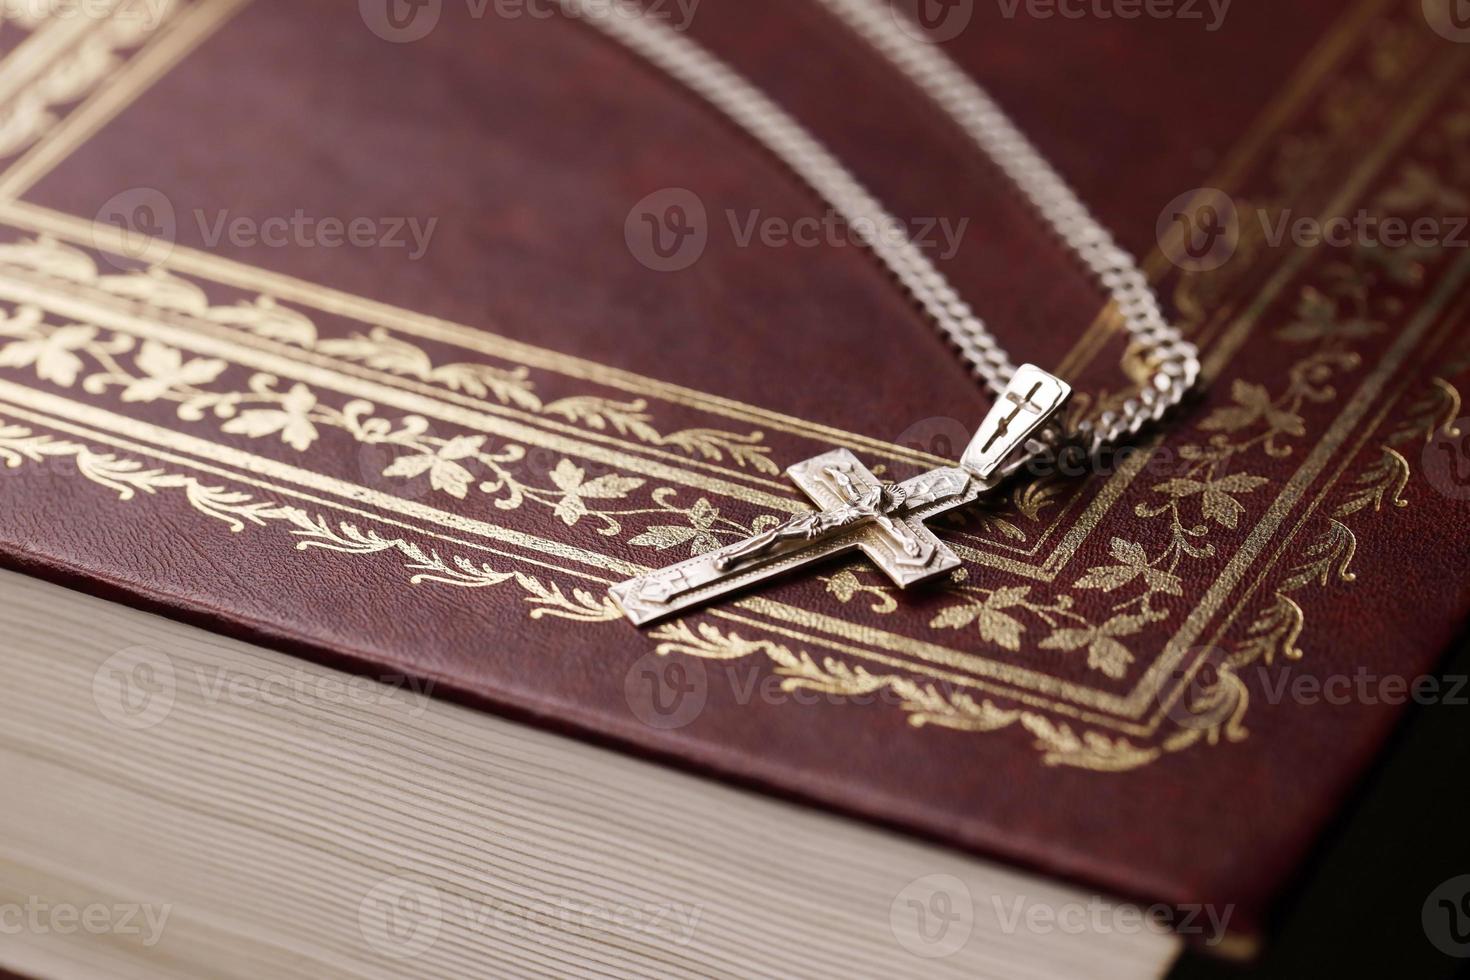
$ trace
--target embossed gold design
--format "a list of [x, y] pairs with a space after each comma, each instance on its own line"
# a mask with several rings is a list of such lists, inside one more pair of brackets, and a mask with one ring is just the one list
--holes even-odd
[[1000, 708], [990, 700], [977, 700], [967, 692], [946, 689], [938, 684], [920, 682], [901, 674], [877, 674], [834, 657], [815, 658], [810, 654], [767, 639], [750, 640], [705, 623], [693, 629], [683, 619], [652, 630], [659, 655], [677, 654], [715, 661], [732, 661], [763, 654], [773, 665], [785, 691], [809, 690], [853, 699], [886, 692], [897, 700], [914, 728], [931, 726], [972, 733], [994, 732], [1019, 724], [1034, 737], [1034, 743], [1046, 765], [1068, 766], [1103, 771], [1124, 771], [1157, 759], [1160, 749], [1140, 746], [1093, 731], [1075, 732], [1070, 726], [1030, 711]]
[[[1378, 451], [1378, 459], [1355, 473], [1320, 534], [1300, 553], [1233, 651], [1232, 662], [1237, 668], [1259, 661], [1270, 664], [1278, 651], [1289, 660], [1305, 656], [1297, 644], [1306, 627], [1305, 611], [1290, 594], [1309, 587], [1324, 588], [1334, 581], [1351, 584], [1358, 576], [1350, 569], [1357, 552], [1357, 536], [1343, 521], [1368, 509], [1403, 508], [1410, 504], [1403, 494], [1413, 474], [1409, 460], [1395, 447], [1422, 440], [1427, 442], [1457, 418], [1462, 401], [1458, 388], [1444, 377], [1433, 377], [1430, 388], [1411, 402]], [[1304, 290], [1297, 320], [1280, 335], [1286, 341], [1342, 341], [1379, 333], [1383, 327], [1371, 304], [1380, 282], [1405, 288], [1422, 288], [1432, 267], [1445, 259], [1444, 248], [1407, 244], [1397, 248], [1356, 247], [1349, 262], [1330, 266], [1332, 297], [1316, 290]], [[1418, 138], [1417, 153], [1400, 162], [1390, 183], [1374, 197], [1378, 215], [1463, 215], [1470, 201], [1463, 189], [1470, 180], [1470, 158], [1465, 137], [1470, 131], [1470, 97], [1460, 94], [1457, 107]], [[1450, 373], [1470, 367], [1470, 357], [1449, 364]], [[1400, 312], [1391, 299], [1384, 301], [1384, 317]], [[1249, 694], [1241, 690], [1239, 710], [1243, 715]], [[1453, 186], [1445, 180], [1446, 173], [1456, 176]]]
[[1300, 660], [1305, 654], [1296, 644], [1302, 633], [1305, 623], [1304, 613], [1300, 605], [1287, 595], [1277, 592], [1273, 600], [1249, 626], [1245, 639], [1238, 645], [1236, 658], [1239, 663], [1253, 663], [1259, 661], [1269, 664], [1273, 663], [1277, 651], [1287, 660]]
[[[491, 448], [485, 435], [435, 436], [424, 416], [380, 417], [371, 402], [357, 398], [334, 407], [303, 382], [287, 387], [273, 375], [259, 372], [249, 378], [247, 391], [234, 389], [222, 378], [228, 363], [216, 357], [187, 358], [180, 350], [150, 338], [137, 345], [132, 336], [84, 323], [47, 324], [41, 309], [27, 304], [0, 318], [0, 367], [33, 368], [38, 379], [69, 388], [78, 382], [90, 394], [114, 392], [123, 403], [176, 402], [178, 418], [192, 422], [213, 416], [224, 433], [279, 441], [300, 454], [312, 449], [325, 429], [341, 430], [362, 445], [388, 448], [401, 453], [379, 471], [385, 479], [426, 480], [432, 490], [463, 500], [473, 487], [493, 497], [496, 508], [513, 511], [528, 503], [547, 508], [568, 527], [590, 517], [604, 536], [622, 535], [625, 518], [684, 516], [698, 529], [700, 540], [745, 536], [751, 529], [720, 516], [705, 498], [688, 509], [675, 505], [673, 488], [653, 488], [650, 506], [615, 509], [600, 505], [624, 499], [647, 483], [644, 479], [615, 473], [588, 478], [585, 469], [564, 457], [544, 474], [550, 486], [529, 483], [522, 475], [528, 455], [526, 447], [509, 441]], [[208, 308], [196, 287], [161, 272], [143, 276], [107, 276], [111, 290], [137, 294], [156, 287], [167, 300], [167, 308], [188, 309], [274, 337], [316, 337], [310, 322], [264, 298], [230, 307]], [[664, 524], [634, 536], [630, 543], [662, 549], [678, 530]], [[450, 365], [456, 384], [492, 384], [502, 378], [469, 370], [470, 365]], [[756, 518], [756, 532], [777, 520], [773, 515]], [[82, 376], [88, 361], [97, 369]], [[5, 261], [4, 246], [0, 246], [0, 265]]]
[[[47, 14], [53, 20], [36, 33], [92, 21], [96, 31], [119, 33], [124, 38], [135, 29], [121, 22], [131, 15], [148, 35], [130, 48], [113, 47], [112, 53], [121, 56], [117, 65], [97, 76], [88, 90], [65, 111], [51, 116], [30, 141], [29, 147], [0, 176], [0, 200], [15, 199], [47, 173], [231, 18], [248, 0], [164, 0], [166, 6], [161, 8], [152, 0], [122, 0], [112, 8], [111, 18], [98, 22], [95, 18]], [[154, 17], [153, 10], [165, 10], [167, 18]], [[52, 110], [61, 105], [42, 98]], [[33, 87], [27, 84], [22, 95]]]
[[571, 396], [543, 404], [525, 366], [505, 369], [478, 363], [434, 364], [428, 352], [379, 326], [346, 338], [319, 339], [316, 326], [304, 312], [286, 308], [268, 294], [227, 306], [213, 306], [202, 287], [161, 267], [104, 275], [88, 252], [44, 235], [0, 245], [0, 265], [29, 270], [71, 283], [90, 287], [112, 296], [145, 302], [157, 310], [175, 311], [319, 353], [478, 398], [490, 398], [535, 414], [558, 417], [594, 430], [610, 430], [654, 446], [671, 447], [686, 454], [718, 462], [726, 460], [767, 475], [779, 472], [759, 431], [742, 434], [711, 428], [686, 429], [664, 434], [655, 427], [646, 400], [621, 401], [593, 396]]
[[176, 0], [115, 0], [105, 16], [98, 16], [105, 8], [94, 3], [92, 11], [57, 14], [50, 5], [10, 1], [0, 8], [0, 21], [13, 23], [32, 32], [0, 67], [0, 158], [13, 156], [29, 147], [58, 124], [61, 112], [87, 95], [120, 65], [122, 56], [151, 37], [178, 8]]
[[[1392, 431], [1387, 440], [1388, 446], [1396, 446], [1419, 441], [1426, 443], [1432, 441], [1437, 433], [1443, 432], [1458, 435], [1451, 427], [1459, 417], [1462, 404], [1462, 397], [1457, 387], [1443, 377], [1435, 377], [1429, 389], [1409, 406], [1406, 418]], [[1450, 366], [1461, 370], [1470, 367], [1470, 357], [1466, 357], [1465, 363]]]
[[882, 615], [890, 614], [899, 608], [895, 595], [897, 588], [891, 585], [873, 583], [862, 581], [863, 577], [870, 574], [870, 570], [862, 566], [855, 564], [830, 576], [818, 576], [826, 588], [827, 593], [842, 603], [849, 603], [860, 595], [865, 596], [872, 612]]
[[[514, 404], [538, 412], [543, 406], [528, 378], [529, 370], [523, 367], [505, 371], [483, 364], [457, 363], [435, 366], [426, 351], [392, 335], [384, 327], [375, 327], [366, 335], [358, 334], [346, 339], [324, 340], [314, 345], [317, 351], [347, 360], [359, 361], [375, 369], [410, 377], [482, 398], [492, 396], [503, 403]], [[301, 346], [312, 347], [312, 341], [307, 339]]]
[[1048, 602], [1032, 598], [1032, 586], [982, 587], [967, 584], [968, 569], [956, 570], [949, 591], [961, 597], [963, 601], [943, 608], [929, 623], [930, 628], [960, 630], [974, 627], [983, 640], [1013, 651], [1021, 649], [1021, 638], [1026, 629], [1022, 614], [1027, 614], [1056, 630], [1064, 621], [1085, 625], [1086, 620], [1073, 611], [1071, 597], [1063, 594]]
[[436, 583], [466, 588], [487, 588], [514, 581], [526, 595], [531, 618], [553, 617], [584, 622], [602, 622], [621, 618], [621, 613], [605, 595], [574, 587], [569, 596], [559, 585], [518, 570], [504, 571], [459, 555], [447, 557], [400, 537], [385, 537], [373, 529], [363, 530], [348, 522], [334, 522], [292, 506], [256, 500], [246, 493], [204, 483], [193, 477], [148, 467], [137, 461], [95, 451], [82, 444], [56, 438], [0, 419], [0, 460], [9, 469], [56, 459], [72, 459], [78, 474], [116, 492], [123, 501], [170, 490], [182, 492], [195, 511], [228, 525], [232, 533], [278, 521], [288, 526], [299, 550], [321, 549], [351, 555], [370, 555], [393, 551], [405, 560], [411, 584]]
[[1351, 483], [1354, 488], [1347, 500], [1340, 504], [1334, 512], [1336, 517], [1344, 518], [1370, 505], [1375, 512], [1381, 510], [1387, 502], [1398, 508], [1408, 507], [1408, 501], [1401, 496], [1410, 479], [1411, 469], [1407, 459], [1398, 451], [1387, 446], [1381, 446], [1381, 460], [1354, 477]]

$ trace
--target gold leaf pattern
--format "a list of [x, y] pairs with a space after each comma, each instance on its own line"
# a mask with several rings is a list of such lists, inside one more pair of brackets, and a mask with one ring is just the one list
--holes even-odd
[[1385, 445], [1381, 447], [1381, 460], [1353, 478], [1352, 483], [1353, 489], [1346, 500], [1334, 510], [1334, 517], [1344, 518], [1371, 505], [1374, 511], [1380, 511], [1386, 502], [1399, 508], [1408, 507], [1408, 501], [1401, 496], [1410, 478], [1411, 472], [1407, 459], [1395, 449]]
[[[117, 7], [102, 18], [88, 11], [86, 28], [75, 42], [57, 50], [31, 54], [33, 79], [7, 95], [7, 103], [0, 115], [0, 157], [11, 157], [31, 146], [57, 125], [65, 107], [81, 100], [109, 77], [130, 50], [138, 48], [177, 12], [178, 0], [152, 0], [145, 17], [136, 10], [120, 14]], [[66, 16], [66, 9], [48, 3], [7, 1], [0, 9], [0, 24], [10, 23], [33, 31], [44, 26], [49, 19]]]
[[63, 387], [72, 387], [85, 364], [76, 352], [91, 343], [98, 333], [95, 328], [82, 325], [70, 325], [51, 329], [38, 329], [28, 338], [15, 340], [0, 349], [0, 367], [34, 368], [40, 380], [52, 382]]
[[1076, 589], [1099, 589], [1110, 592], [1128, 584], [1142, 576], [1150, 590], [1170, 595], [1182, 595], [1182, 584], [1177, 575], [1152, 567], [1146, 552], [1142, 546], [1115, 536], [1110, 545], [1113, 556], [1120, 564], [1109, 566], [1097, 566], [1088, 570], [1086, 574], [1073, 585]]
[[502, 368], [476, 363], [434, 364], [427, 351], [380, 326], [347, 338], [319, 339], [315, 324], [302, 312], [281, 306], [272, 296], [263, 295], [228, 306], [212, 306], [199, 286], [159, 267], [113, 275], [100, 273], [94, 259], [86, 252], [45, 235], [0, 245], [0, 266], [61, 279], [117, 297], [141, 301], [159, 309], [178, 312], [327, 355], [478, 398], [492, 397], [501, 403], [543, 416], [557, 417], [596, 430], [609, 430], [651, 445], [676, 449], [717, 463], [728, 459], [735, 465], [771, 475], [780, 473], [759, 431], [742, 434], [711, 428], [694, 428], [663, 434], [656, 427], [643, 399], [625, 402], [594, 396], [572, 396], [543, 404], [525, 366]]
[[898, 602], [894, 594], [897, 590], [892, 585], [875, 585], [862, 580], [868, 570], [859, 566], [850, 566], [831, 576], [820, 576], [820, 580], [825, 584], [827, 593], [842, 603], [849, 603], [859, 596], [866, 596], [870, 601], [870, 611], [880, 614], [890, 614], [898, 609]]
[[1397, 425], [1387, 439], [1388, 446], [1399, 446], [1410, 442], [1421, 441], [1427, 444], [1441, 431], [1453, 436], [1459, 434], [1450, 428], [1459, 417], [1463, 400], [1457, 387], [1443, 377], [1434, 377], [1428, 390], [1418, 397], [1407, 410], [1408, 417]]
[[144, 341], [135, 362], [142, 375], [129, 383], [123, 390], [120, 397], [123, 402], [151, 402], [159, 399], [172, 388], [195, 387], [213, 382], [227, 367], [226, 362], [218, 359], [206, 358], [185, 359], [181, 351], [150, 339]]
[[524, 367], [508, 370], [472, 363], [453, 363], [436, 367], [425, 350], [392, 335], [386, 328], [379, 326], [371, 329], [367, 335], [357, 334], [349, 338], [323, 340], [315, 346], [320, 352], [346, 360], [360, 362], [373, 369], [416, 379], [480, 398], [492, 396], [504, 404], [513, 404], [531, 411], [541, 411], [542, 405]]
[[[575, 465], [568, 459], [563, 458], [551, 473], [550, 478], [562, 494], [554, 509], [555, 516], [569, 526], [574, 525], [590, 512], [586, 500], [620, 499], [644, 484], [641, 479], [625, 477], [610, 474], [587, 481], [585, 470]], [[614, 522], [603, 529], [603, 533], [615, 534], [620, 526]]]
[[967, 692], [941, 689], [938, 685], [918, 682], [902, 674], [880, 675], [830, 657], [820, 660], [770, 640], [748, 640], [705, 623], [693, 630], [682, 620], [652, 630], [659, 655], [684, 655], [717, 662], [738, 660], [757, 655], [766, 656], [775, 666], [784, 690], [806, 689], [855, 698], [886, 690], [898, 698], [912, 727], [940, 727], [963, 732], [996, 732], [1019, 723], [1032, 735], [1045, 764], [1117, 773], [1145, 765], [1162, 754], [1159, 748], [1139, 746], [1089, 730], [1080, 734], [1033, 711], [1000, 708], [989, 700], [978, 701]]
[[956, 572], [948, 591], [962, 599], [959, 603], [941, 609], [929, 623], [930, 628], [960, 630], [975, 626], [983, 640], [1013, 651], [1019, 650], [1026, 625], [1019, 616], [1026, 614], [1053, 628], [1063, 621], [1084, 621], [1071, 610], [1071, 598], [1062, 596], [1048, 604], [1031, 599], [1031, 586], [1014, 586], [992, 589], [967, 585], [962, 569]]
[[1296, 312], [1296, 319], [1276, 333], [1279, 339], [1295, 343], [1319, 341], [1325, 339], [1355, 340], [1371, 336], [1382, 331], [1385, 325], [1380, 321], [1359, 316], [1343, 315], [1336, 300], [1311, 286], [1303, 288]]
[[279, 434], [282, 441], [299, 452], [304, 452], [315, 442], [319, 434], [311, 416], [318, 403], [315, 394], [304, 385], [298, 383], [280, 397], [278, 408], [249, 409], [223, 423], [222, 431], [257, 438]]
[[516, 581], [532, 605], [531, 618], [553, 617], [585, 622], [619, 621], [623, 616], [610, 597], [575, 588], [569, 597], [559, 585], [516, 570], [506, 571], [459, 556], [446, 557], [406, 539], [382, 537], [377, 530], [363, 530], [349, 522], [333, 523], [295, 507], [257, 500], [244, 492], [205, 484], [192, 477], [145, 466], [137, 461], [93, 451], [81, 444], [34, 432], [30, 428], [0, 420], [0, 460], [10, 469], [52, 458], [72, 458], [78, 474], [117, 493], [122, 501], [167, 490], [182, 491], [192, 507], [205, 516], [225, 523], [232, 532], [278, 522], [288, 526], [299, 551], [318, 549], [359, 556], [393, 552], [406, 560], [405, 569], [413, 573], [410, 584], [434, 583], [464, 588], [486, 588]]
[[1042, 649], [1073, 651], [1086, 647], [1089, 667], [1113, 678], [1120, 678], [1126, 674], [1127, 668], [1134, 660], [1134, 656], [1117, 638], [1135, 635], [1155, 617], [1143, 615], [1120, 615], [1095, 626], [1059, 629], [1038, 644]]
[[1226, 477], [1203, 481], [1186, 478], [1171, 480], [1154, 487], [1154, 491], [1178, 498], [1200, 495], [1202, 515], [1229, 529], [1235, 529], [1245, 509], [1232, 495], [1252, 492], [1269, 482], [1264, 478], [1247, 474], [1234, 474]]
[[1272, 432], [1299, 437], [1305, 435], [1305, 422], [1297, 413], [1279, 409], [1264, 386], [1237, 378], [1232, 385], [1231, 395], [1235, 405], [1217, 409], [1199, 425], [1203, 431], [1237, 432], [1263, 421]]
[[1283, 593], [1277, 592], [1273, 602], [1264, 609], [1248, 628], [1244, 639], [1237, 647], [1233, 658], [1234, 666], [1241, 667], [1260, 661], [1268, 665], [1272, 664], [1278, 651], [1287, 660], [1300, 660], [1305, 653], [1295, 645], [1304, 627], [1304, 614], [1299, 604]]
[[1329, 519], [1327, 528], [1304, 552], [1305, 561], [1292, 569], [1278, 588], [1280, 592], [1290, 592], [1312, 583], [1325, 587], [1334, 576], [1342, 582], [1354, 582], [1357, 575], [1349, 570], [1357, 549], [1356, 536], [1347, 526], [1335, 519]]
[[[132, 337], [84, 325], [49, 326], [39, 308], [22, 306], [9, 316], [0, 315], [0, 367], [33, 368], [41, 379], [70, 388], [89, 361], [96, 369], [81, 381], [86, 391], [98, 395], [117, 388], [126, 403], [175, 402], [179, 417], [189, 422], [215, 416], [222, 432], [251, 439], [277, 439], [297, 452], [308, 452], [328, 429], [343, 432], [362, 445], [379, 446], [397, 453], [379, 472], [385, 479], [426, 480], [430, 489], [463, 501], [473, 487], [495, 498], [495, 507], [509, 511], [528, 505], [544, 507], [569, 528], [593, 517], [598, 535], [622, 535], [624, 519], [676, 515], [692, 523], [693, 535], [674, 525], [653, 525], [634, 536], [635, 545], [661, 549], [687, 541], [699, 551], [715, 548], [722, 540], [754, 533], [752, 529], [726, 519], [704, 498], [688, 510], [672, 505], [673, 491], [663, 487], [651, 491], [653, 505], [614, 510], [604, 505], [623, 500], [646, 485], [642, 478], [613, 473], [587, 479], [585, 470], [564, 456], [546, 475], [551, 486], [538, 485], [510, 467], [526, 459], [526, 447], [513, 443], [490, 447], [484, 435], [434, 436], [427, 419], [414, 414], [395, 419], [379, 417], [372, 403], [355, 399], [338, 408], [323, 402], [311, 388], [299, 382], [282, 391], [277, 377], [259, 372], [248, 380], [246, 391], [210, 388], [225, 375], [226, 363], [212, 358], [186, 359], [180, 350], [150, 339], [135, 350]], [[363, 358], [378, 367], [435, 378], [439, 374], [417, 348], [393, 340], [375, 355], [362, 346], [372, 340], [360, 336], [348, 341], [323, 343], [338, 353]], [[753, 445], [759, 432], [747, 439], [696, 429], [689, 445], [711, 454], [717, 444], [752, 464], [766, 448]], [[632, 427], [637, 419], [618, 406], [598, 400], [604, 423]], [[477, 383], [503, 385], [508, 399], [519, 375], [481, 374]], [[463, 366], [458, 384], [468, 385], [472, 366]], [[774, 515], [762, 515], [753, 530], [778, 520]]]
[[401, 456], [383, 471], [384, 476], [415, 478], [428, 472], [432, 489], [442, 490], [459, 499], [464, 499], [474, 478], [472, 473], [459, 461], [478, 456], [484, 443], [484, 436], [460, 436], [446, 441], [431, 453]]

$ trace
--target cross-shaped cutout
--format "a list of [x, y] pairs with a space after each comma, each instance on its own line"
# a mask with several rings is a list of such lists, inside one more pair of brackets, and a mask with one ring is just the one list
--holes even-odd
[[1004, 396], [1004, 400], [1016, 406], [1009, 414], [999, 419], [995, 427], [981, 448], [982, 453], [989, 451], [997, 439], [1001, 439], [1009, 433], [1011, 424], [1017, 420], [1023, 412], [1039, 417], [1049, 412], [1045, 406], [1036, 404], [1033, 400], [1044, 385], [1038, 380], [1025, 395], [1021, 397], [1016, 391], [1008, 390]]

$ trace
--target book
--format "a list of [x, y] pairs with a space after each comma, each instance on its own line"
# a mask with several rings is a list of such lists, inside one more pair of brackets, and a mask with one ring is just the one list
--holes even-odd
[[[1089, 474], [1017, 483], [1003, 499], [935, 527], [965, 563], [942, 587], [898, 594], [860, 560], [823, 567], [640, 632], [606, 594], [615, 582], [755, 532], [808, 506], [783, 469], [832, 448], [848, 449], [884, 478], [904, 478], [954, 457], [989, 400], [858, 244], [781, 168], [695, 98], [583, 26], [528, 7], [432, 5], [406, 26], [334, 4], [195, 0], [52, 18], [6, 12], [0, 210], [1, 559], [10, 568], [333, 670], [410, 680], [461, 706], [895, 831], [1115, 901], [1167, 907], [1179, 936], [1241, 953], [1253, 948], [1300, 865], [1466, 617], [1464, 471], [1465, 283], [1465, 47], [1420, 2], [1300, 3], [1288, 10], [1234, 10], [1214, 31], [1187, 18], [1073, 20], [977, 9], [947, 48], [995, 94], [1145, 267], [1204, 358], [1207, 385], [1165, 425]], [[920, 237], [1010, 351], [1073, 382], [1077, 414], [1104, 412], [1146, 373], [1087, 278], [947, 121], [817, 7], [706, 1], [682, 27], [791, 107]]]

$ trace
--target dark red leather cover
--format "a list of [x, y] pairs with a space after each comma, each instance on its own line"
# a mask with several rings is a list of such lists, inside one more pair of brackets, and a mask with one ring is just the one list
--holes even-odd
[[[1470, 474], [1459, 397], [1467, 382], [1464, 216], [1470, 207], [1469, 48], [1432, 29], [1418, 0], [1236, 5], [1224, 20], [1031, 17], [985, 3], [947, 48], [994, 92], [1158, 282], [1172, 312], [1204, 349], [1209, 386], [1138, 454], [1083, 480], [1040, 480], [941, 528], [967, 564], [946, 586], [899, 596], [860, 561], [830, 566], [647, 632], [626, 625], [604, 597], [608, 583], [736, 537], [803, 504], [780, 470], [836, 445], [899, 477], [954, 451], [988, 401], [867, 253], [842, 241], [809, 247], [740, 239], [751, 221], [823, 216], [795, 179], [697, 100], [580, 24], [444, 2], [426, 36], [403, 44], [353, 5], [303, 0], [192, 0], [155, 23], [5, 24], [0, 39], [26, 66], [7, 77], [0, 203], [0, 553], [7, 564], [368, 673], [410, 673], [440, 693], [1134, 898], [1234, 906], [1231, 929], [1251, 935], [1402, 713], [1404, 698], [1355, 680], [1427, 673], [1466, 614]], [[1139, 370], [1089, 281], [945, 119], [818, 8], [798, 0], [703, 0], [688, 29], [808, 122], [896, 213], [964, 232], [941, 266], [1015, 354], [1066, 374], [1094, 412]], [[1362, 223], [1335, 245], [1275, 231], [1361, 211], [1370, 218], [1434, 219], [1420, 242], [1374, 249]], [[645, 218], [670, 221], [673, 202], [706, 238], [697, 262], [658, 272]], [[1189, 226], [1202, 263], [1162, 231]]]

